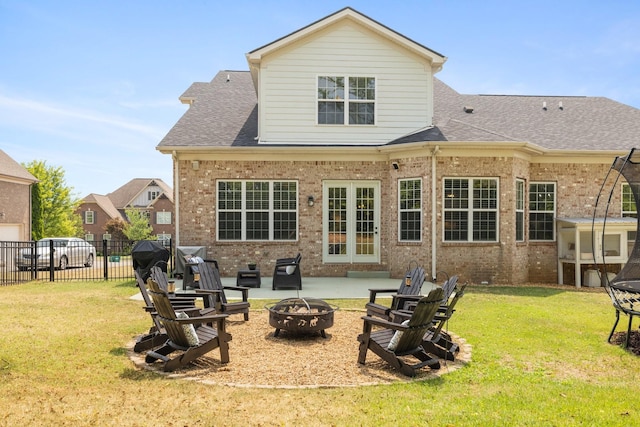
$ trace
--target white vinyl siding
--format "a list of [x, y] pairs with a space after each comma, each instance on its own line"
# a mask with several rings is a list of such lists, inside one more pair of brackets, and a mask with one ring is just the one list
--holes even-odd
[[[387, 142], [430, 125], [433, 112], [431, 68], [427, 61], [373, 33], [348, 22], [343, 22], [316, 36], [263, 58], [259, 81], [260, 141], [264, 143], [325, 143], [329, 140], [333, 143], [378, 143]], [[326, 126], [317, 124], [317, 76], [361, 76], [374, 77], [376, 83], [375, 126]]]

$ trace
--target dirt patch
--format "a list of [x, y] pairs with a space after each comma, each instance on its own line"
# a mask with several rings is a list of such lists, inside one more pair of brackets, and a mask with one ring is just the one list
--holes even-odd
[[[372, 352], [368, 352], [365, 366], [357, 362], [359, 344], [356, 338], [362, 329], [364, 312], [339, 310], [335, 312], [334, 326], [326, 330], [326, 338], [322, 338], [319, 333], [308, 335], [294, 335], [282, 330], [278, 337], [273, 337], [274, 329], [270, 327], [266, 310], [252, 311], [248, 322], [241, 321], [241, 316], [232, 316], [226, 325], [233, 338], [230, 344], [230, 362], [224, 365], [219, 362], [219, 353], [216, 349], [179, 372], [167, 374], [179, 378], [201, 381], [206, 383], [245, 387], [271, 387], [276, 388], [309, 387], [345, 387], [425, 380], [451, 372], [466, 364], [471, 359], [471, 347], [458, 337], [453, 336], [461, 349], [454, 362], [442, 360], [440, 370], [423, 369], [414, 379], [406, 377], [391, 368]], [[144, 362], [144, 355], [132, 352], [133, 342], [129, 346], [129, 355], [137, 366], [164, 374], [158, 365], [149, 365]]]
[[[640, 331], [636, 330], [630, 332], [629, 339], [628, 350], [634, 354], [640, 356]], [[611, 340], [611, 344], [618, 345], [624, 345], [626, 338], [626, 332], [617, 332], [613, 334]]]

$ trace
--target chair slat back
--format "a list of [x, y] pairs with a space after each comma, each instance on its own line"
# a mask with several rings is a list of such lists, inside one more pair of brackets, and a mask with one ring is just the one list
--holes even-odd
[[444, 293], [443, 299], [443, 303], [446, 304], [456, 288], [458, 277], [459, 276], [455, 275], [449, 278], [442, 286]]
[[407, 285], [407, 277], [403, 278], [403, 280], [399, 288], [397, 293], [400, 295], [419, 295], [424, 282], [426, 277], [426, 271], [421, 267], [417, 267], [412, 270], [408, 272], [409, 283]]
[[198, 264], [198, 268], [200, 273], [200, 288], [207, 290], [220, 291], [219, 296], [220, 300], [222, 304], [227, 304], [227, 300], [224, 291], [220, 275], [219, 270], [207, 262], [203, 262]]
[[168, 294], [163, 290], [161, 288], [157, 282], [150, 277], [147, 281], [147, 285], [149, 288], [149, 293], [152, 299], [158, 314], [158, 317], [171, 341], [180, 346], [189, 347], [189, 343], [183, 328], [181, 324], [176, 321], [177, 317], [174, 309], [170, 302]]
[[168, 276], [159, 266], [155, 266], [150, 269], [150, 276], [158, 285], [163, 291], [168, 292]]
[[452, 316], [455, 307], [460, 298], [464, 297], [464, 292], [467, 285], [463, 283], [454, 293], [451, 300], [447, 306], [446, 310], [442, 316], [442, 320], [437, 322], [436, 328], [433, 331], [433, 336], [437, 336], [442, 329], [445, 323]]
[[443, 292], [442, 288], [434, 288], [427, 296], [420, 299], [408, 323], [408, 329], [405, 330], [398, 343], [395, 353], [398, 354], [412, 350], [421, 345], [423, 337], [427, 330], [432, 325], [433, 319], [441, 303], [443, 296]]

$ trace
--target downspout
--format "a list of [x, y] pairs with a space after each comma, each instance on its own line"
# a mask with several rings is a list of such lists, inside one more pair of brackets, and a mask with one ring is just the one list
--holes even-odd
[[172, 157], [175, 170], [174, 171], [174, 200], [175, 222], [175, 242], [174, 247], [178, 247], [180, 240], [180, 230], [179, 226], [180, 222], [179, 209], [180, 205], [179, 186], [180, 177], [179, 170], [179, 163], [177, 160], [177, 154], [175, 150], [172, 153]]
[[436, 164], [437, 166], [436, 156], [440, 150], [439, 146], [435, 146], [432, 151], [431, 162], [431, 172], [432, 176], [431, 181], [431, 230], [431, 276], [435, 282], [437, 274], [437, 261], [436, 251], [437, 247], [436, 243], [437, 235], [436, 229], [437, 225], [437, 208], [436, 210], [437, 202], [437, 183]]

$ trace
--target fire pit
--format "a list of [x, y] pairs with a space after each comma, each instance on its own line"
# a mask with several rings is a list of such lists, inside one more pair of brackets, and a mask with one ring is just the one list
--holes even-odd
[[305, 334], [320, 331], [322, 337], [326, 338], [325, 330], [333, 326], [334, 312], [338, 307], [329, 304], [321, 299], [309, 298], [288, 298], [271, 305], [265, 307], [269, 312], [269, 325], [276, 328], [274, 336], [278, 336], [281, 329], [294, 333]]

